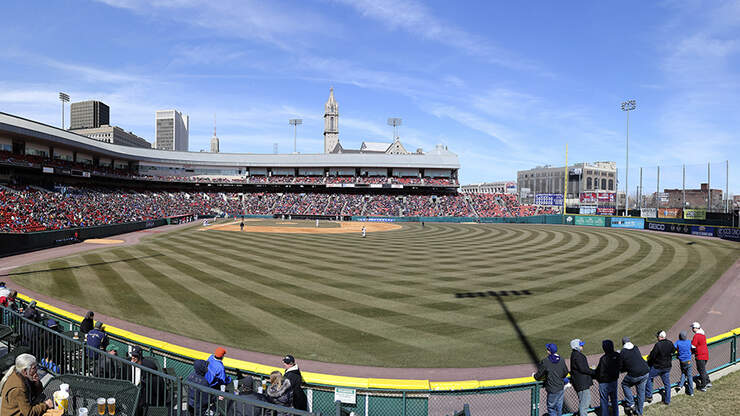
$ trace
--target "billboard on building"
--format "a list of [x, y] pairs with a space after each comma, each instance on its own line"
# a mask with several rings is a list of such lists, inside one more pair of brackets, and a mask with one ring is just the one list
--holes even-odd
[[594, 205], [581, 205], [579, 208], [579, 214], [586, 215], [596, 215], [597, 213], [597, 207]]
[[585, 192], [580, 194], [580, 203], [596, 204], [598, 201], [598, 193], [594, 192]]
[[661, 218], [681, 218], [682, 216], [682, 210], [679, 208], [659, 208], [658, 211], [658, 217]]
[[613, 207], [598, 207], [596, 211], [597, 215], [615, 215], [616, 211], [617, 210]]
[[706, 218], [706, 210], [704, 209], [684, 209], [683, 213], [684, 217], [684, 219], [705, 220]]
[[563, 206], [563, 194], [555, 194], [551, 193], [549, 194], [535, 194], [535, 200], [534, 204], [536, 205]]
[[616, 194], [614, 193], [598, 193], [598, 201], [601, 203], [614, 203], [616, 199]]
[[656, 208], [641, 208], [640, 211], [640, 216], [644, 218], [656, 218], [658, 213]]
[[505, 193], [510, 194], [516, 194], [517, 192], [517, 187], [516, 183], [511, 182], [507, 182], [505, 186]]

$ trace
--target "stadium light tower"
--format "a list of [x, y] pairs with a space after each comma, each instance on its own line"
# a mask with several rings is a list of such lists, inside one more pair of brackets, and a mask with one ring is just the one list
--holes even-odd
[[64, 119], [65, 111], [65, 102], [69, 102], [71, 97], [67, 94], [62, 92], [59, 92], [59, 98], [62, 104], [61, 124], [61, 128], [64, 129], [65, 125]]
[[394, 135], [392, 139], [393, 140], [395, 140], [398, 136], [398, 127], [402, 125], [402, 119], [400, 118], [388, 118], [387, 123], [388, 125], [393, 127], [394, 129]]
[[628, 214], [629, 192], [628, 180], [629, 168], [629, 112], [636, 109], [636, 100], [632, 99], [621, 103], [621, 110], [627, 112], [627, 119], [626, 142], [626, 158], [625, 181], [625, 216], [629, 215]]
[[294, 153], [297, 153], [297, 126], [302, 124], [304, 120], [300, 119], [289, 119], [289, 124], [294, 126]]

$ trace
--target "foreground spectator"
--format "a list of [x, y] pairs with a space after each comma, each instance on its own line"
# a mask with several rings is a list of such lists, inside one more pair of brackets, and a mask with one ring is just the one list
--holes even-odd
[[303, 382], [302, 375], [292, 355], [286, 355], [283, 359], [283, 365], [285, 368], [285, 376], [290, 382], [292, 387], [293, 407], [299, 410], [307, 410], [307, 397], [301, 387]]
[[[87, 334], [86, 339], [87, 345], [94, 349], [102, 350], [106, 350], [109, 343], [109, 339], [102, 322], [98, 321], [93, 329]], [[96, 359], [99, 354], [92, 351], [88, 351], [88, 356], [91, 358]]]
[[653, 384], [653, 377], [660, 376], [664, 386], [661, 394], [663, 397], [663, 403], [669, 406], [671, 395], [670, 371], [672, 366], [672, 356], [675, 349], [674, 345], [671, 341], [667, 340], [665, 331], [659, 331], [656, 335], [658, 342], [655, 344], [648, 357], [648, 364], [650, 367], [648, 379], [646, 385], [647, 403], [652, 402]]
[[227, 352], [223, 347], [218, 347], [212, 355], [207, 359], [208, 367], [207, 372], [205, 377], [211, 388], [218, 389], [222, 386], [232, 382], [231, 377], [226, 375], [224, 366], [222, 361]]
[[597, 380], [599, 384], [600, 406], [600, 416], [618, 416], [619, 412], [618, 407], [618, 398], [617, 383], [619, 378], [621, 366], [621, 359], [620, 354], [615, 351], [613, 341], [609, 340], [602, 340], [602, 348], [605, 353], [601, 357], [595, 371]]
[[[293, 405], [292, 386], [290, 380], [282, 377], [281, 373], [278, 371], [273, 371], [270, 376], [270, 385], [267, 390], [267, 397], [274, 403], [286, 407], [292, 407]], [[288, 416], [288, 413], [278, 411], [277, 416]]]
[[547, 393], [547, 410], [549, 416], [562, 416], [562, 411], [564, 394], [565, 380], [568, 373], [567, 367], [563, 360], [557, 353], [557, 344], [547, 343], [546, 348], [547, 356], [538, 364], [538, 371], [532, 375], [537, 380], [544, 381], [544, 387]]
[[[245, 398], [260, 401], [267, 402], [267, 398], [262, 394], [254, 392], [254, 385], [255, 381], [252, 376], [247, 376], [238, 380], [238, 395]], [[261, 409], [257, 408], [251, 404], [236, 402], [238, 403], [230, 402], [234, 407], [233, 411], [227, 412], [227, 416], [254, 416], [261, 415], [262, 413]]]
[[577, 393], [579, 400], [579, 416], [587, 416], [591, 401], [590, 389], [593, 383], [592, 377], [596, 375], [595, 371], [590, 368], [586, 357], [582, 352], [584, 342], [579, 339], [573, 339], [570, 344], [572, 350], [571, 355], [571, 374], [572, 384]]
[[708, 388], [712, 386], [706, 370], [706, 364], [709, 358], [709, 353], [705, 333], [698, 322], [694, 322], [691, 327], [694, 334], [691, 342], [696, 361], [698, 375], [696, 379], [697, 388], [704, 393]]
[[[137, 416], [146, 415], [150, 406], [163, 406], [167, 404], [167, 398], [165, 394], [165, 380], [156, 375], [151, 372], [143, 371], [135, 366], [132, 370], [132, 379], [135, 385], [141, 386]], [[143, 350], [140, 346], [134, 346], [131, 351], [131, 362], [153, 371], [159, 371], [159, 367], [155, 361], [148, 357], [144, 357]]]
[[681, 377], [676, 390], [677, 394], [679, 392], [681, 387], [686, 387], [686, 393], [690, 396], [694, 396], [694, 390], [693, 375], [691, 361], [691, 341], [688, 340], [686, 331], [681, 331], [679, 335], [679, 339], [675, 344], [676, 349], [681, 371]]
[[88, 333], [92, 330], [94, 326], [94, 322], [93, 320], [94, 316], [94, 312], [92, 311], [88, 311], [83, 319], [80, 324], [80, 330], [83, 334], [87, 334]]
[[[188, 390], [188, 412], [190, 416], [201, 416], [205, 415], [210, 402], [208, 393], [189, 387]], [[205, 387], [211, 387], [205, 377], [208, 369], [208, 363], [204, 360], [197, 360], [193, 362], [193, 370], [187, 379], [188, 382]]]
[[[642, 415], [646, 391], [645, 389], [649, 373], [649, 366], [642, 357], [639, 348], [630, 342], [630, 338], [626, 336], [622, 338], [623, 347], [620, 352], [621, 364], [621, 372], [627, 372], [621, 383], [625, 398], [625, 413], [628, 415]], [[637, 403], [635, 403], [632, 387], [636, 387], [637, 399]]]
[[15, 365], [11, 366], [5, 373], [0, 383], [0, 391], [2, 395], [0, 403], [0, 416], [40, 416], [53, 407], [53, 402], [49, 399], [41, 401], [43, 389], [38, 373], [37, 362], [36, 358], [32, 355], [28, 354], [20, 354], [15, 361]]

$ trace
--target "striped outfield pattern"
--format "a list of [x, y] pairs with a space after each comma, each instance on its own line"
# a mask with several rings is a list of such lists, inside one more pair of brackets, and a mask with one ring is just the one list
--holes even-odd
[[740, 255], [740, 245], [733, 242], [636, 231], [585, 227], [511, 224], [457, 224], [429, 223], [423, 228], [418, 224], [404, 224], [401, 230], [371, 233], [363, 240], [359, 234], [270, 234], [211, 230], [199, 232], [200, 225], [151, 237], [132, 247], [111, 247], [25, 267], [13, 278], [21, 285], [77, 305], [151, 327], [240, 348], [278, 354], [290, 351], [300, 358], [365, 365], [423, 367], [475, 367], [527, 362], [527, 354], [494, 297], [455, 297], [456, 293], [496, 290], [529, 290], [532, 294], [504, 297], [510, 311], [538, 353], [546, 341], [555, 341], [564, 347], [571, 338], [580, 337], [595, 349], [602, 339], [630, 335], [638, 343], [652, 341], [655, 330], [670, 327]]

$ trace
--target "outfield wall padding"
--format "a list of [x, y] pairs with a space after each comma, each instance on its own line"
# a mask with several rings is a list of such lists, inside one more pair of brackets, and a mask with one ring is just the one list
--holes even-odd
[[76, 243], [93, 238], [102, 238], [160, 226], [168, 224], [168, 219], [158, 219], [153, 220], [116, 224], [59, 230], [28, 233], [0, 233], [0, 257], [53, 247]]

